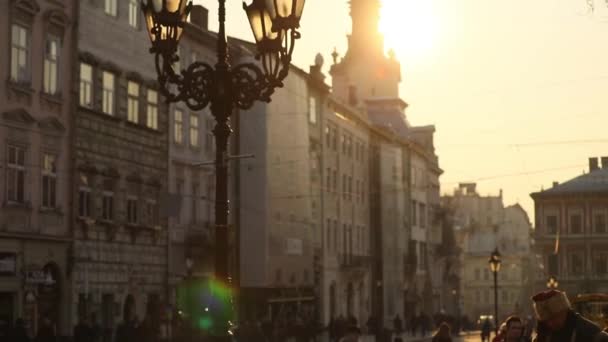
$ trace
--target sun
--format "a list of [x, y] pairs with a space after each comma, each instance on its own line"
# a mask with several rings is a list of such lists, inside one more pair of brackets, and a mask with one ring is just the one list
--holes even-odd
[[385, 39], [385, 48], [395, 50], [400, 57], [408, 59], [418, 59], [426, 57], [436, 47], [439, 24], [437, 17], [437, 13], [433, 5], [434, 0], [382, 0], [381, 20], [379, 28]]

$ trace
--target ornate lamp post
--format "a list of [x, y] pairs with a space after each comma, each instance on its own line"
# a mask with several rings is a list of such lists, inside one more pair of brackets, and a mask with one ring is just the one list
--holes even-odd
[[550, 277], [547, 282], [547, 288], [550, 289], [557, 289], [559, 284], [558, 283], [557, 279], [553, 276], [550, 276]]
[[494, 277], [494, 302], [495, 306], [494, 310], [495, 330], [495, 334], [497, 334], [499, 329], [498, 310], [498, 291], [497, 276], [500, 269], [501, 263], [501, 256], [497, 248], [492, 252], [489, 261], [489, 265]]
[[[249, 5], [243, 5], [251, 26], [258, 49], [257, 58], [261, 67], [253, 63], [247, 63], [231, 66], [228, 60], [229, 53], [225, 28], [225, 0], [218, 0], [219, 27], [217, 45], [217, 62], [214, 67], [203, 62], [194, 62], [183, 70], [174, 70], [173, 66], [178, 59], [177, 49], [192, 3], [188, 0], [142, 0], [142, 6], [152, 46], [150, 52], [155, 56], [156, 68], [161, 92], [169, 102], [184, 101], [191, 110], [201, 110], [209, 105], [216, 122], [213, 132], [216, 140], [215, 245], [215, 278], [225, 286], [229, 286], [228, 261], [228, 206], [227, 173], [227, 144], [231, 129], [228, 121], [235, 109], [249, 109], [257, 100], [268, 102], [275, 88], [283, 86], [282, 82], [288, 73], [295, 42], [301, 36], [298, 31], [305, 0], [255, 0]], [[231, 313], [222, 315], [214, 324], [217, 330], [212, 333], [221, 341], [229, 341], [228, 330]]]

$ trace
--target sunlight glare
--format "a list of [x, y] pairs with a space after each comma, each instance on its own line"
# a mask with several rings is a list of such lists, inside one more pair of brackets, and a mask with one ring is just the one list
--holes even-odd
[[385, 36], [385, 50], [394, 49], [398, 56], [407, 59], [420, 59], [426, 57], [436, 45], [437, 41], [437, 36], [439, 24], [433, 4], [433, 0], [382, 0], [382, 5], [380, 25], [380, 32]]

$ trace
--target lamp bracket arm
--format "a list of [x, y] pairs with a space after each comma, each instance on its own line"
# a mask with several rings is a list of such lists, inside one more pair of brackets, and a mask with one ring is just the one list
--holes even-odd
[[270, 96], [274, 93], [274, 89], [279, 85], [269, 81], [260, 67], [254, 63], [243, 63], [232, 68], [231, 73], [231, 84], [234, 104], [239, 108], [245, 110], [251, 108], [256, 101], [271, 102]]

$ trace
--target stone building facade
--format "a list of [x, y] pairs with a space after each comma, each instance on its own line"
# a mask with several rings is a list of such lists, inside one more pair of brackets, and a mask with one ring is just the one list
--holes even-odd
[[79, 315], [95, 312], [104, 331], [104, 340], [111, 340], [113, 331], [127, 310], [133, 311], [140, 320], [146, 318], [146, 306], [160, 306], [169, 293], [168, 256], [167, 192], [168, 156], [168, 109], [157, 87], [153, 56], [149, 54], [149, 41], [138, 1], [80, 1], [79, 15], [78, 60], [75, 69], [78, 76], [73, 85], [77, 91], [77, 108], [74, 114], [74, 161], [75, 173], [72, 186], [75, 210], [72, 216], [74, 238], [73, 257], [74, 269], [73, 276], [72, 323], [76, 322]]
[[383, 37], [378, 31], [380, 4], [379, 0], [352, 0], [350, 4], [353, 24], [352, 33], [348, 37], [348, 49], [343, 58], [339, 59], [339, 53], [333, 52], [334, 62], [331, 68], [333, 96], [339, 101], [361, 112], [367, 123], [371, 144], [366, 147], [374, 151], [374, 162], [368, 166], [373, 177], [367, 184], [375, 184], [369, 191], [379, 191], [378, 196], [371, 195], [370, 227], [373, 263], [373, 314], [389, 324], [398, 313], [402, 318], [424, 312], [428, 315], [439, 310], [441, 303], [441, 291], [443, 278], [436, 273], [441, 271], [441, 261], [436, 261], [434, 251], [441, 241], [441, 228], [432, 215], [439, 209], [439, 186], [438, 179], [442, 172], [439, 167], [433, 144], [434, 126], [415, 127], [408, 122], [405, 112], [407, 105], [399, 96], [399, 85], [401, 81], [401, 69], [400, 64], [393, 53], [384, 54]]
[[60, 335], [68, 335], [71, 331], [71, 291], [70, 276], [73, 268], [69, 262], [71, 202], [70, 195], [72, 168], [70, 144], [72, 128], [71, 116], [73, 105], [72, 91], [77, 1], [13, 0], [0, 2], [0, 46], [3, 52], [0, 61], [0, 196], [0, 340], [4, 339], [8, 326], [17, 318], [25, 319], [29, 334], [33, 336], [42, 318], [49, 317]]
[[543, 267], [538, 274], [535, 285], [536, 291], [545, 288], [549, 277], [553, 276], [557, 281], [560, 289], [566, 291], [570, 297], [585, 293], [608, 293], [608, 227], [606, 222], [608, 213], [608, 157], [589, 158], [589, 172], [562, 183], [554, 182], [553, 187], [530, 194], [535, 204], [535, 250]]

